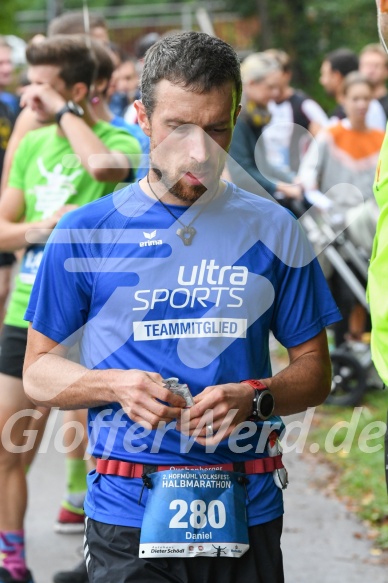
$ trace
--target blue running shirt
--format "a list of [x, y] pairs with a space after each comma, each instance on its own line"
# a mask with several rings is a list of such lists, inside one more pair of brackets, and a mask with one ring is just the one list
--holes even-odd
[[[185, 246], [175, 232], [181, 226], [161, 204], [150, 199], [137, 183], [68, 214], [60, 222], [47, 244], [26, 315], [34, 329], [57, 342], [70, 345], [79, 340], [81, 363], [89, 369], [138, 369], [160, 373], [163, 378], [176, 377], [187, 383], [195, 396], [207, 386], [272, 376], [268, 342], [270, 330], [286, 348], [296, 346], [314, 337], [326, 326], [340, 319], [318, 263], [298, 223], [290, 213], [275, 203], [228, 184], [224, 193], [208, 203], [198, 217], [201, 201], [190, 207], [170, 205], [170, 209], [186, 226], [193, 220], [197, 232], [191, 246]], [[159, 465], [205, 465], [247, 460], [267, 456], [259, 444], [261, 423], [255, 435], [240, 435], [237, 441], [223, 440], [211, 454], [201, 445], [184, 437], [170, 424], [163, 432], [149, 431], [132, 422], [117, 402], [108, 406], [89, 409], [89, 452], [95, 456]], [[138, 505], [142, 480], [90, 473], [84, 511], [88, 516], [104, 523], [140, 527], [147, 494], [146, 489]], [[247, 507], [248, 525], [256, 525], [276, 518], [283, 513], [282, 493], [275, 485], [271, 474], [249, 476]], [[281, 426], [279, 417], [269, 421]]]

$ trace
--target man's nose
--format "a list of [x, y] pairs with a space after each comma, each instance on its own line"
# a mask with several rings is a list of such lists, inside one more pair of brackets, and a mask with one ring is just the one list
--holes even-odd
[[190, 133], [190, 142], [189, 146], [190, 152], [190, 157], [198, 163], [205, 163], [209, 159], [210, 153], [210, 138], [202, 128], [198, 127], [192, 127]]

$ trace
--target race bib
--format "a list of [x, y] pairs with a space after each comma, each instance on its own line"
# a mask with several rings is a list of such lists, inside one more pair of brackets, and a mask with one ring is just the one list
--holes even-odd
[[244, 474], [213, 470], [192, 470], [170, 470], [149, 474], [152, 486], [148, 491], [148, 498], [141, 530], [139, 557], [144, 558], [173, 557], [182, 557], [189, 558], [198, 556], [217, 557], [241, 557], [249, 548], [244, 485], [240, 481]]
[[27, 249], [23, 258], [19, 274], [19, 278], [21, 282], [26, 284], [33, 285], [35, 281], [39, 266], [42, 260], [44, 249], [44, 245], [37, 245]]

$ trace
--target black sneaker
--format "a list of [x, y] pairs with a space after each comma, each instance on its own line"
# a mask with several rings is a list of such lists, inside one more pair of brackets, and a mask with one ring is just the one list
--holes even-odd
[[17, 580], [13, 578], [8, 570], [3, 567], [0, 567], [0, 583], [34, 583], [31, 572], [27, 570], [26, 578], [22, 580]]
[[89, 581], [85, 562], [84, 560], [79, 564], [72, 570], [59, 572], [54, 575], [53, 579], [53, 583], [88, 583]]

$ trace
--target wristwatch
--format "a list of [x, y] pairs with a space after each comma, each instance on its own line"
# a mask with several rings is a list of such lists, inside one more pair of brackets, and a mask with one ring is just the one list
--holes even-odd
[[275, 404], [274, 396], [273, 395], [266, 385], [259, 381], [254, 379], [244, 380], [239, 382], [249, 384], [254, 390], [254, 395], [252, 405], [252, 411], [249, 420], [255, 421], [262, 420], [267, 420], [272, 414], [274, 410]]
[[68, 101], [55, 115], [55, 119], [57, 124], [59, 125], [62, 117], [65, 113], [69, 112], [78, 117], [82, 117], [84, 115], [84, 111], [83, 108], [76, 103], [72, 101]]

